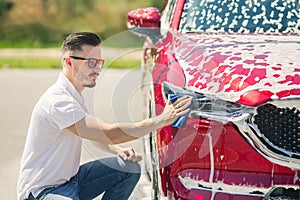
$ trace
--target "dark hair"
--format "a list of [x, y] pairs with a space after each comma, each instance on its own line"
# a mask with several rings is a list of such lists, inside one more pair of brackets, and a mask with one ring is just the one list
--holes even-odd
[[62, 52], [69, 51], [80, 51], [82, 50], [82, 46], [85, 45], [97, 46], [101, 43], [101, 39], [95, 33], [87, 32], [77, 32], [79, 33], [74, 33], [67, 36], [63, 42], [61, 49]]

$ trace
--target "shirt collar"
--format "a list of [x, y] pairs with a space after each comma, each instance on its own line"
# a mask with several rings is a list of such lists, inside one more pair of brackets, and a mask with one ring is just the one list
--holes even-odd
[[84, 101], [84, 99], [82, 95], [78, 92], [74, 86], [65, 75], [61, 72], [60, 72], [57, 82], [73, 96], [82, 106], [85, 106]]

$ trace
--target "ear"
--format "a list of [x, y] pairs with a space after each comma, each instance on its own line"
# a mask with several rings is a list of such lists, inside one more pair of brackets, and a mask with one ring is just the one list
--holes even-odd
[[72, 66], [71, 61], [72, 60], [68, 57], [66, 58], [65, 59], [66, 64]]

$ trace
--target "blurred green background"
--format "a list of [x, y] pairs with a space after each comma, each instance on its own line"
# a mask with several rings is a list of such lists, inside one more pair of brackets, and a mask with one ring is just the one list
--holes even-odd
[[162, 9], [165, 4], [165, 0], [82, 0], [0, 0], [0, 48], [29, 48], [52, 47], [57, 47], [66, 35], [72, 32], [83, 31], [90, 31], [98, 33], [101, 37], [104, 40], [114, 35], [127, 30], [126, 24], [127, 14], [130, 10], [143, 7], [156, 7]]
[[[60, 68], [60, 60], [55, 58], [46, 56], [41, 58], [34, 57], [34, 54], [26, 53], [30, 56], [18, 56], [16, 49], [24, 49], [30, 52], [31, 49], [40, 49], [59, 48], [64, 38], [71, 33], [81, 31], [89, 31], [97, 33], [103, 41], [103, 46], [111, 48], [131, 48], [142, 47], [145, 38], [139, 37], [131, 33], [127, 28], [127, 13], [134, 9], [146, 7], [157, 7], [162, 11], [167, 0], [66, 0], [0, 0], [0, 68]], [[130, 68], [135, 67], [140, 63], [139, 59], [120, 60], [116, 59], [107, 62], [110, 68]], [[11, 52], [10, 56], [3, 56], [1, 52], [9, 50]]]

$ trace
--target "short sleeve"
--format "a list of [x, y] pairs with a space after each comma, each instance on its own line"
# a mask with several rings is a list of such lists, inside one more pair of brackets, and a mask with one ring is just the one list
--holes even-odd
[[89, 114], [82, 108], [82, 107], [78, 102], [73, 99], [67, 99], [63, 100], [60, 100], [55, 102], [51, 105], [50, 112], [50, 118], [52, 122], [58, 126], [61, 130], [66, 128], [74, 124], [82, 119]]

